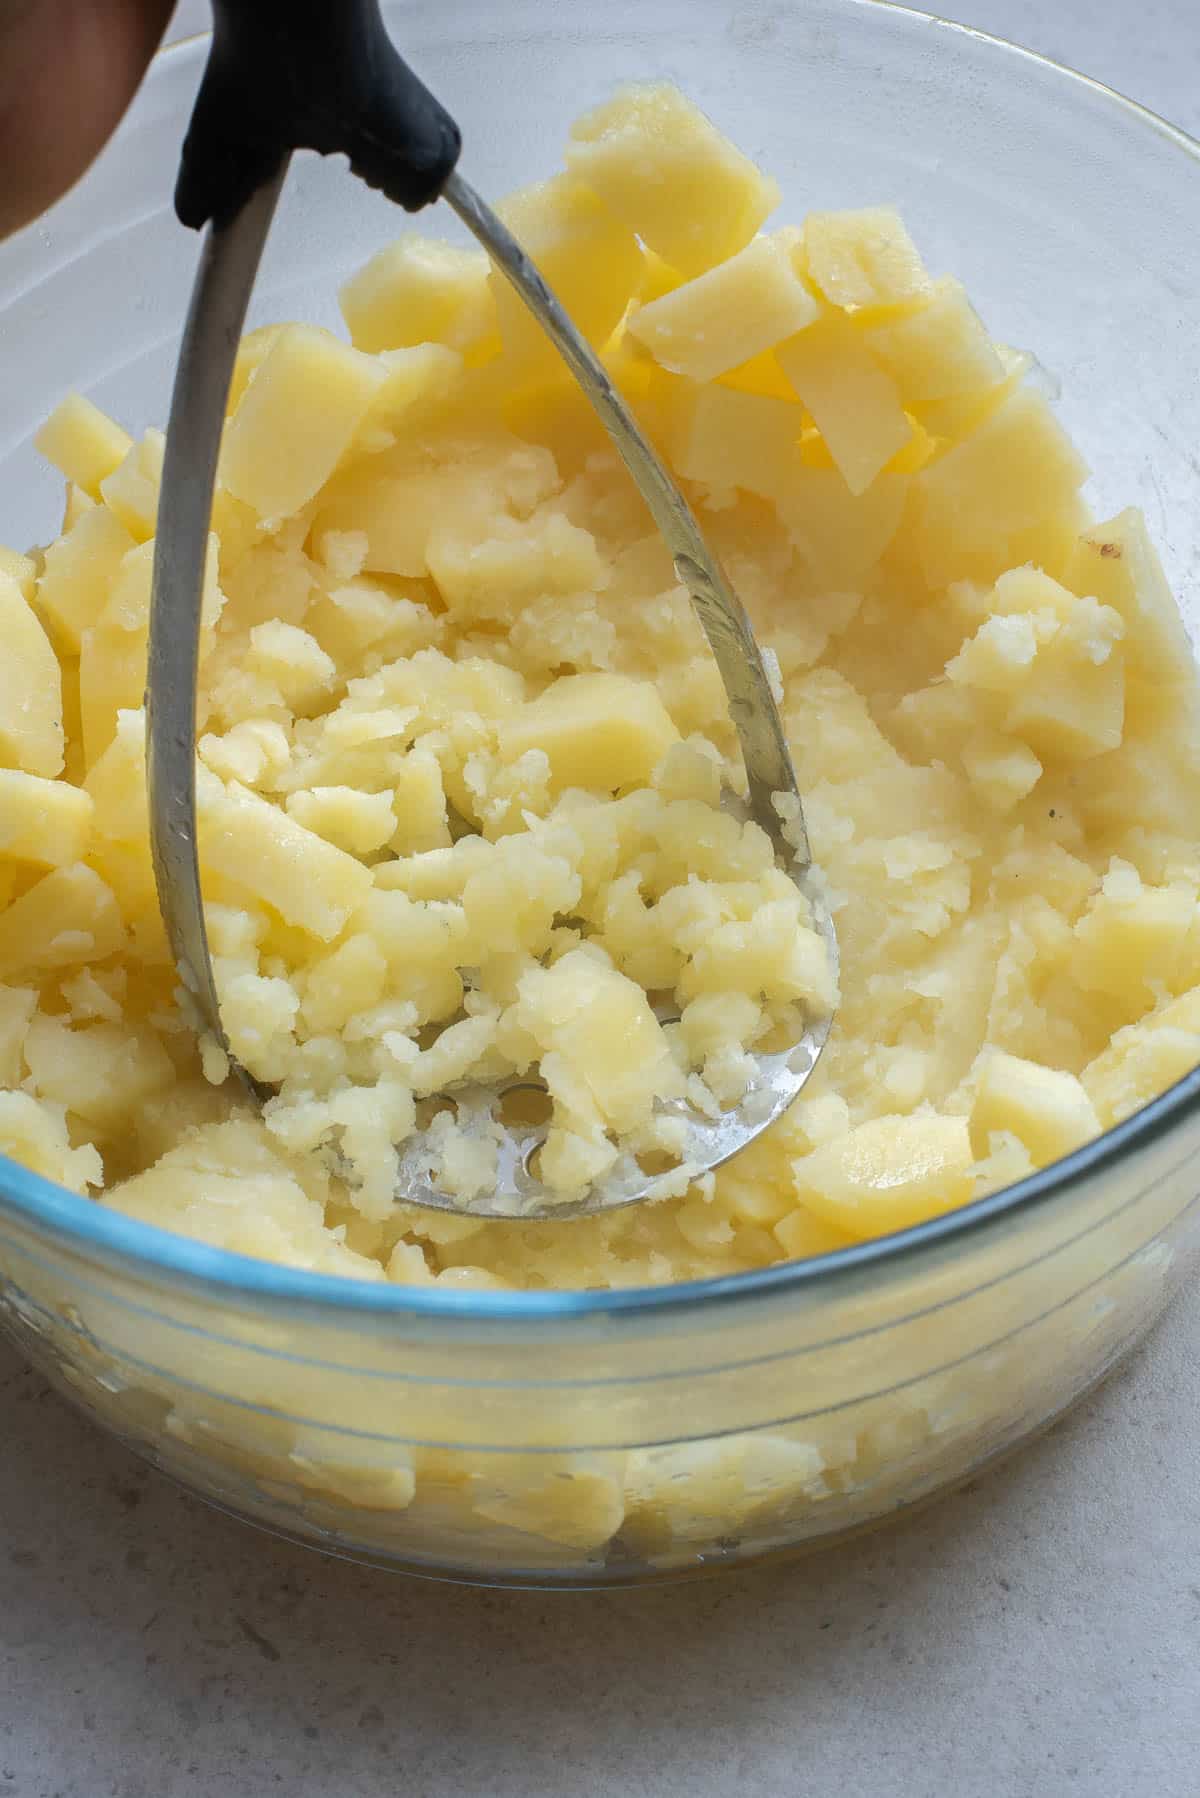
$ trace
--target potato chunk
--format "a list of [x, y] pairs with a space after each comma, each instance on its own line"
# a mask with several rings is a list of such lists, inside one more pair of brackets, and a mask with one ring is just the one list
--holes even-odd
[[51, 628], [57, 648], [66, 655], [79, 657], [84, 632], [96, 623], [107, 602], [109, 592], [124, 557], [135, 548], [133, 536], [105, 505], [97, 505], [82, 513], [69, 531], [47, 549], [44, 568], [38, 583], [38, 603]]
[[367, 353], [427, 344], [445, 345], [462, 353], [475, 349], [497, 334], [496, 308], [489, 280], [490, 262], [484, 251], [464, 249], [409, 232], [371, 258], [340, 290], [339, 303], [354, 347]]
[[3, 643], [3, 655], [0, 659], [0, 758], [29, 773], [44, 776], [54, 776], [63, 769], [65, 744], [61, 674], [58, 661], [42, 626], [13, 577], [0, 572], [0, 639]]
[[799, 333], [818, 317], [819, 305], [794, 268], [785, 246], [771, 237], [759, 237], [733, 257], [634, 311], [628, 326], [630, 334], [650, 352], [661, 366], [697, 381], [709, 381]]
[[809, 213], [804, 226], [804, 255], [811, 278], [829, 301], [843, 308], [887, 306], [912, 300], [929, 293], [930, 282], [919, 254], [898, 214], [892, 208], [882, 207], [853, 211]]
[[685, 276], [695, 275], [743, 249], [778, 202], [779, 188], [738, 151], [694, 105], [669, 83], [628, 86], [574, 123], [567, 151], [568, 167], [594, 190], [650, 249]]
[[[583, 336], [596, 346], [602, 345], [618, 324], [640, 280], [642, 253], [633, 231], [583, 183], [567, 173], [509, 196], [498, 210], [562, 303]], [[490, 278], [500, 329], [507, 353], [523, 372], [537, 368], [557, 374], [561, 366], [558, 353], [500, 270], [493, 270]]]
[[904, 411], [896, 383], [871, 354], [854, 326], [835, 317], [814, 324], [776, 350], [777, 360], [791, 386], [811, 414], [851, 494], [860, 496], [913, 436], [912, 427]]
[[575, 786], [610, 792], [629, 785], [648, 782], [653, 770], [679, 735], [656, 690], [650, 683], [614, 674], [599, 672], [563, 676], [502, 724], [498, 740], [504, 761], [511, 763], [531, 749], [540, 749], [548, 756], [554, 790]]
[[90, 401], [77, 393], [70, 393], [62, 400], [34, 437], [35, 448], [61, 471], [66, 477], [94, 498], [98, 498], [101, 482], [118, 468], [132, 448], [132, 440], [126, 432]]
[[287, 922], [326, 942], [336, 936], [371, 890], [371, 874], [360, 862], [253, 792], [232, 781], [227, 788], [212, 775], [197, 783], [202, 865], [271, 906]]
[[50, 872], [0, 913], [0, 979], [7, 979], [14, 973], [26, 974], [89, 964], [105, 959], [125, 942], [121, 914], [114, 894], [96, 872], [82, 862]]
[[821, 1145], [792, 1164], [797, 1201], [821, 1219], [857, 1238], [871, 1238], [902, 1230], [964, 1203], [971, 1195], [972, 1148], [966, 1120], [957, 1117], [889, 1116], [872, 1119]]
[[988, 1055], [982, 1068], [970, 1117], [971, 1142], [977, 1156], [984, 1157], [990, 1152], [990, 1137], [997, 1132], [1010, 1132], [1025, 1146], [1036, 1166], [1043, 1166], [1069, 1153], [1098, 1134], [1101, 1127], [1092, 1103], [1079, 1080], [1072, 1074], [998, 1051]]
[[382, 365], [318, 329], [294, 324], [279, 333], [271, 343], [226, 432], [220, 463], [220, 479], [227, 490], [265, 520], [278, 520], [302, 508], [330, 477], [356, 432], [386, 374]]
[[0, 769], [0, 855], [46, 867], [62, 866], [82, 859], [87, 845], [93, 809], [90, 795], [62, 780], [50, 780], [18, 770]]

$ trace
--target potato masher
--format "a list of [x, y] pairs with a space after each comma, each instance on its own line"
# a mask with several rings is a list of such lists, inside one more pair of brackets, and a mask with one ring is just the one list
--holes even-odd
[[[372, 0], [215, 0], [212, 48], [184, 147], [175, 208], [185, 226], [207, 227], [176, 369], [161, 487], [149, 637], [147, 705], [147, 761], [151, 846], [159, 901], [177, 971], [199, 1019], [260, 1103], [270, 1096], [236, 1062], [224, 1031], [206, 933], [197, 848], [195, 737], [202, 581], [221, 431], [236, 349], [265, 240], [294, 148], [347, 154], [352, 171], [411, 212], [443, 199], [488, 253], [556, 346], [602, 420], [661, 532], [717, 662], [742, 752], [748, 784], [748, 815], [768, 835], [778, 863], [801, 887], [836, 964], [833, 922], [814, 875], [795, 775], [764, 662], [744, 609], [704, 541], [687, 502], [634, 420], [603, 367], [508, 229], [456, 170], [461, 138], [456, 125], [399, 57]], [[663, 1175], [647, 1173], [629, 1152], [582, 1196], [562, 1203], [542, 1187], [530, 1165], [545, 1130], [501, 1123], [496, 1189], [468, 1205], [438, 1187], [431, 1142], [423, 1129], [398, 1146], [397, 1202], [490, 1216], [563, 1219], [625, 1205], [663, 1191]], [[712, 1118], [681, 1100], [658, 1102], [682, 1123], [681, 1167], [697, 1174], [722, 1164], [762, 1132], [794, 1100], [815, 1066], [833, 1020], [825, 1015], [785, 1049], [753, 1055], [756, 1071], [740, 1103]], [[458, 1085], [449, 1093], [462, 1128], [493, 1129], [504, 1094], [530, 1084], [528, 1078]]]

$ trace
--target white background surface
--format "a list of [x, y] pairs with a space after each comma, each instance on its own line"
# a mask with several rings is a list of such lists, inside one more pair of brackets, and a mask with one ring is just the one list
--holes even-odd
[[[693, 1586], [591, 1596], [477, 1592], [359, 1571], [274, 1542], [204, 1509], [75, 1418], [0, 1345], [0, 1798], [451, 1798], [676, 1798], [826, 1798], [1194, 1798], [1200, 1786], [1200, 1305], [1194, 1292], [1178, 1303], [1145, 1350], [1094, 1399], [1017, 1461], [904, 1525], [819, 1560]], [[1023, 42], [1105, 80], [1200, 134], [1200, 7], [1195, 0], [942, 0], [953, 18]], [[202, 0], [183, 0], [175, 35], [204, 25]]]

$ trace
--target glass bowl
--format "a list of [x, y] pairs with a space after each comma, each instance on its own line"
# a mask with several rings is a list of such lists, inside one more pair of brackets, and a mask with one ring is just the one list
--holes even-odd
[[[141, 1225], [0, 1162], [0, 1320], [31, 1358], [90, 1415], [209, 1500], [290, 1536], [361, 1559], [439, 1576], [552, 1585], [624, 1583], [826, 1542], [939, 1492], [1038, 1430], [1107, 1371], [1156, 1317], [1200, 1250], [1200, 1075], [1194, 1074], [1126, 1124], [1041, 1175], [934, 1223], [836, 1255], [705, 1284], [605, 1293], [456, 1293], [354, 1283], [251, 1261]], [[1061, 384], [1064, 417], [1091, 463], [1097, 515], [1140, 503], [1184, 602], [1194, 602], [1200, 529], [1200, 366], [1193, 349], [1200, 318], [1200, 150], [1181, 134], [1103, 88], [982, 35], [869, 0], [807, 0], [803, 7], [613, 0], [593, 19], [534, 0], [411, 0], [387, 10], [405, 52], [466, 127], [465, 172], [492, 197], [548, 171], [572, 115], [623, 79], [663, 75], [676, 81], [782, 181], [785, 220], [816, 206], [897, 203], [932, 265], [963, 278], [1001, 340], [1033, 347]], [[59, 492], [30, 449], [35, 426], [65, 389], [79, 387], [136, 429], [162, 420], [197, 246], [170, 214], [173, 168], [206, 46], [195, 41], [163, 54], [117, 139], [79, 190], [0, 251], [0, 539], [22, 545], [57, 531]], [[294, 166], [250, 322], [289, 316], [333, 323], [337, 282], [405, 222], [336, 166], [303, 157]]]

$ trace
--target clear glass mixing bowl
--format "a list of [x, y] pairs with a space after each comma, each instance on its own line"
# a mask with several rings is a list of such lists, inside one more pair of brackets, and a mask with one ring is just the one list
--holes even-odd
[[[1193, 1075], [1133, 1120], [1044, 1174], [938, 1222], [839, 1255], [707, 1284], [609, 1293], [457, 1293], [355, 1284], [246, 1260], [133, 1222], [0, 1161], [0, 1319], [22, 1348], [90, 1414], [203, 1495], [248, 1518], [322, 1547], [397, 1567], [470, 1579], [552, 1584], [619, 1583], [824, 1542], [939, 1491], [1036, 1431], [1109, 1369], [1157, 1315], [1200, 1248], [1200, 1075]], [[531, 0], [412, 0], [388, 8], [398, 41], [465, 126], [464, 171], [492, 196], [546, 172], [573, 114], [623, 79], [672, 77], [780, 179], [791, 219], [809, 207], [896, 202], [934, 265], [962, 276], [1000, 339], [1033, 347], [1062, 384], [1062, 412], [1092, 464], [1098, 515], [1140, 503], [1185, 603], [1195, 603], [1200, 517], [1200, 150], [1178, 132], [1098, 86], [980, 35], [868, 0], [807, 0], [804, 6], [612, 0], [598, 13]], [[37, 423], [66, 388], [85, 390], [135, 428], [162, 421], [197, 245], [174, 223], [169, 204], [178, 146], [206, 49], [194, 42], [163, 55], [119, 136], [91, 175], [51, 216], [0, 249], [0, 542], [43, 540], [57, 530], [59, 491], [29, 447]], [[268, 252], [251, 322], [297, 316], [333, 323], [337, 282], [404, 222], [335, 166], [299, 160]]]

